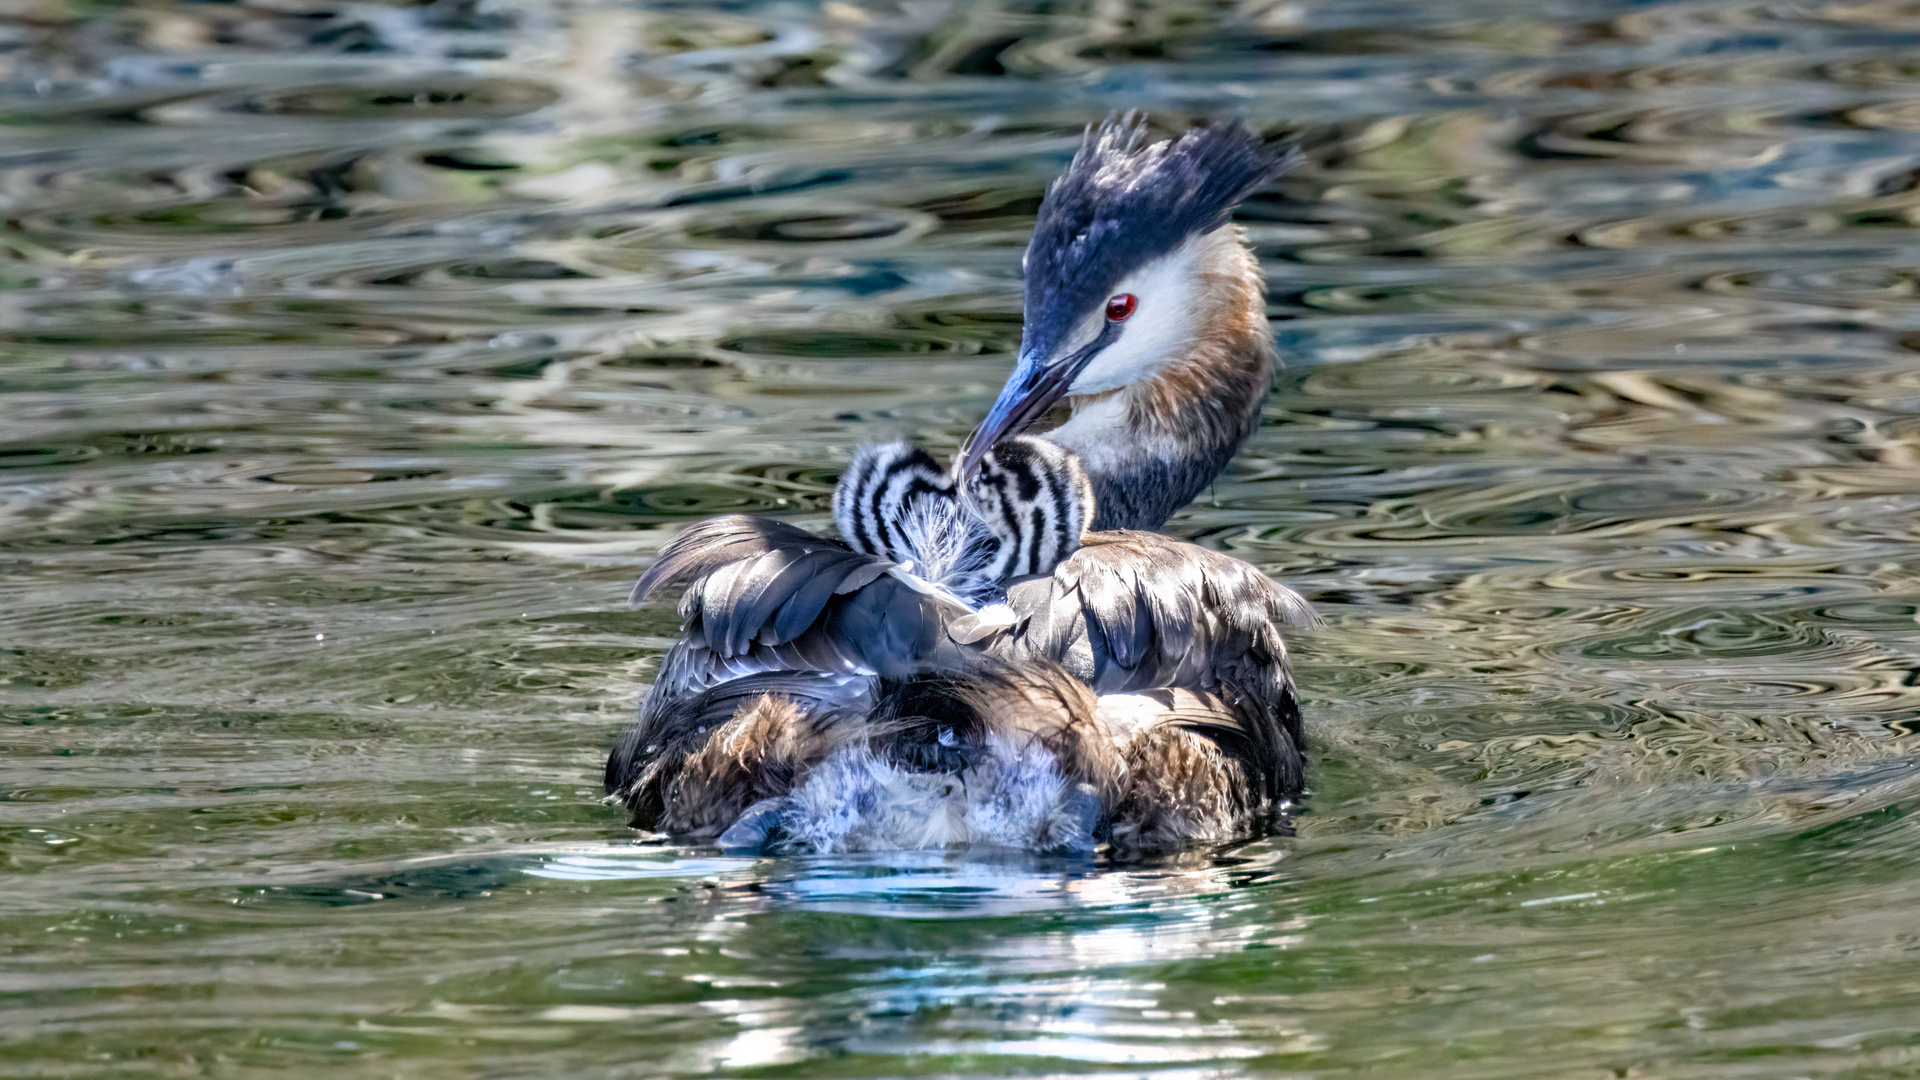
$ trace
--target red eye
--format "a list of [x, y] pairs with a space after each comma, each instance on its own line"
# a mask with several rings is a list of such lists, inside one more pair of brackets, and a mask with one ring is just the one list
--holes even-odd
[[1133, 314], [1137, 305], [1137, 298], [1132, 294], [1116, 294], [1107, 301], [1105, 312], [1106, 319], [1112, 322], [1120, 322], [1125, 320]]

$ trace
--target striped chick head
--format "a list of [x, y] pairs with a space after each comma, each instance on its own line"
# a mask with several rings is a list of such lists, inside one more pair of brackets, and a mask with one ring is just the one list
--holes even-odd
[[1077, 550], [1095, 509], [1092, 487], [1076, 454], [1042, 438], [1018, 436], [999, 441], [982, 457], [978, 471], [966, 481], [961, 496], [964, 503], [994, 537], [996, 546], [988, 571], [996, 581], [1047, 573]]

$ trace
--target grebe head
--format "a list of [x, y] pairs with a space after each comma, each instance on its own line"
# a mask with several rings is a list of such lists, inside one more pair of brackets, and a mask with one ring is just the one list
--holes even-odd
[[1093, 490], [1076, 454], [1043, 439], [1018, 436], [998, 442], [982, 459], [961, 490], [962, 501], [994, 537], [995, 549], [987, 573], [994, 582], [1048, 572], [1077, 550], [1095, 511]]
[[[1218, 291], [1235, 291], [1231, 302], [1244, 307], [1246, 289], [1229, 290], [1251, 261], [1229, 217], [1235, 206], [1290, 167], [1296, 159], [1271, 152], [1257, 135], [1236, 124], [1195, 129], [1172, 141], [1148, 143], [1146, 125], [1131, 113], [1089, 130], [1070, 166], [1045, 195], [1025, 257], [1024, 333], [1015, 372], [956, 460], [955, 472], [963, 481], [1000, 439], [1026, 431], [1066, 395], [1094, 395], [1145, 381], [1198, 350], [1207, 335], [1222, 331]], [[1265, 333], [1264, 300], [1256, 294], [1260, 330]]]

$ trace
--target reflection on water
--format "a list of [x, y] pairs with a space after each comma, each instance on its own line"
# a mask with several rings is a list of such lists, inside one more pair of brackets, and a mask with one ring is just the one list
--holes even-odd
[[[0, 476], [0, 849], [9, 870], [0, 1072], [47, 1076], [1073, 1073], [1456, 1077], [1907, 1076], [1920, 1066], [1917, 601], [1920, 590], [1920, 15], [1900, 3], [1435, 3], [635, 5], [614, 0], [260, 1], [105, 5], [49, 0], [0, 18]], [[599, 762], [676, 628], [670, 610], [624, 611], [626, 586], [675, 526], [734, 509], [824, 527], [832, 482], [852, 445], [901, 435], [949, 451], [990, 402], [1018, 341], [1018, 256], [1040, 196], [1085, 123], [1120, 105], [1166, 120], [1233, 113], [1304, 141], [1310, 162], [1244, 208], [1288, 367], [1250, 448], [1175, 530], [1254, 561], [1312, 597], [1331, 625], [1297, 642], [1315, 763], [1300, 835], [1149, 868], [945, 853], [834, 860], [742, 860], [633, 840], [597, 798]]]

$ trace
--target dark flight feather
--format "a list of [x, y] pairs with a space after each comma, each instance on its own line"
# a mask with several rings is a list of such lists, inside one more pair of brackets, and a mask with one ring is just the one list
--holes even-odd
[[635, 606], [649, 598], [657, 589], [701, 576], [734, 561], [781, 547], [799, 551], [827, 549], [847, 550], [845, 545], [778, 521], [744, 515], [727, 515], [709, 519], [683, 529], [661, 549], [653, 565], [639, 578], [628, 599]]
[[814, 573], [795, 584], [790, 595], [771, 618], [771, 643], [783, 643], [800, 637], [817, 619], [853, 569], [871, 557], [849, 552], [807, 552]]

